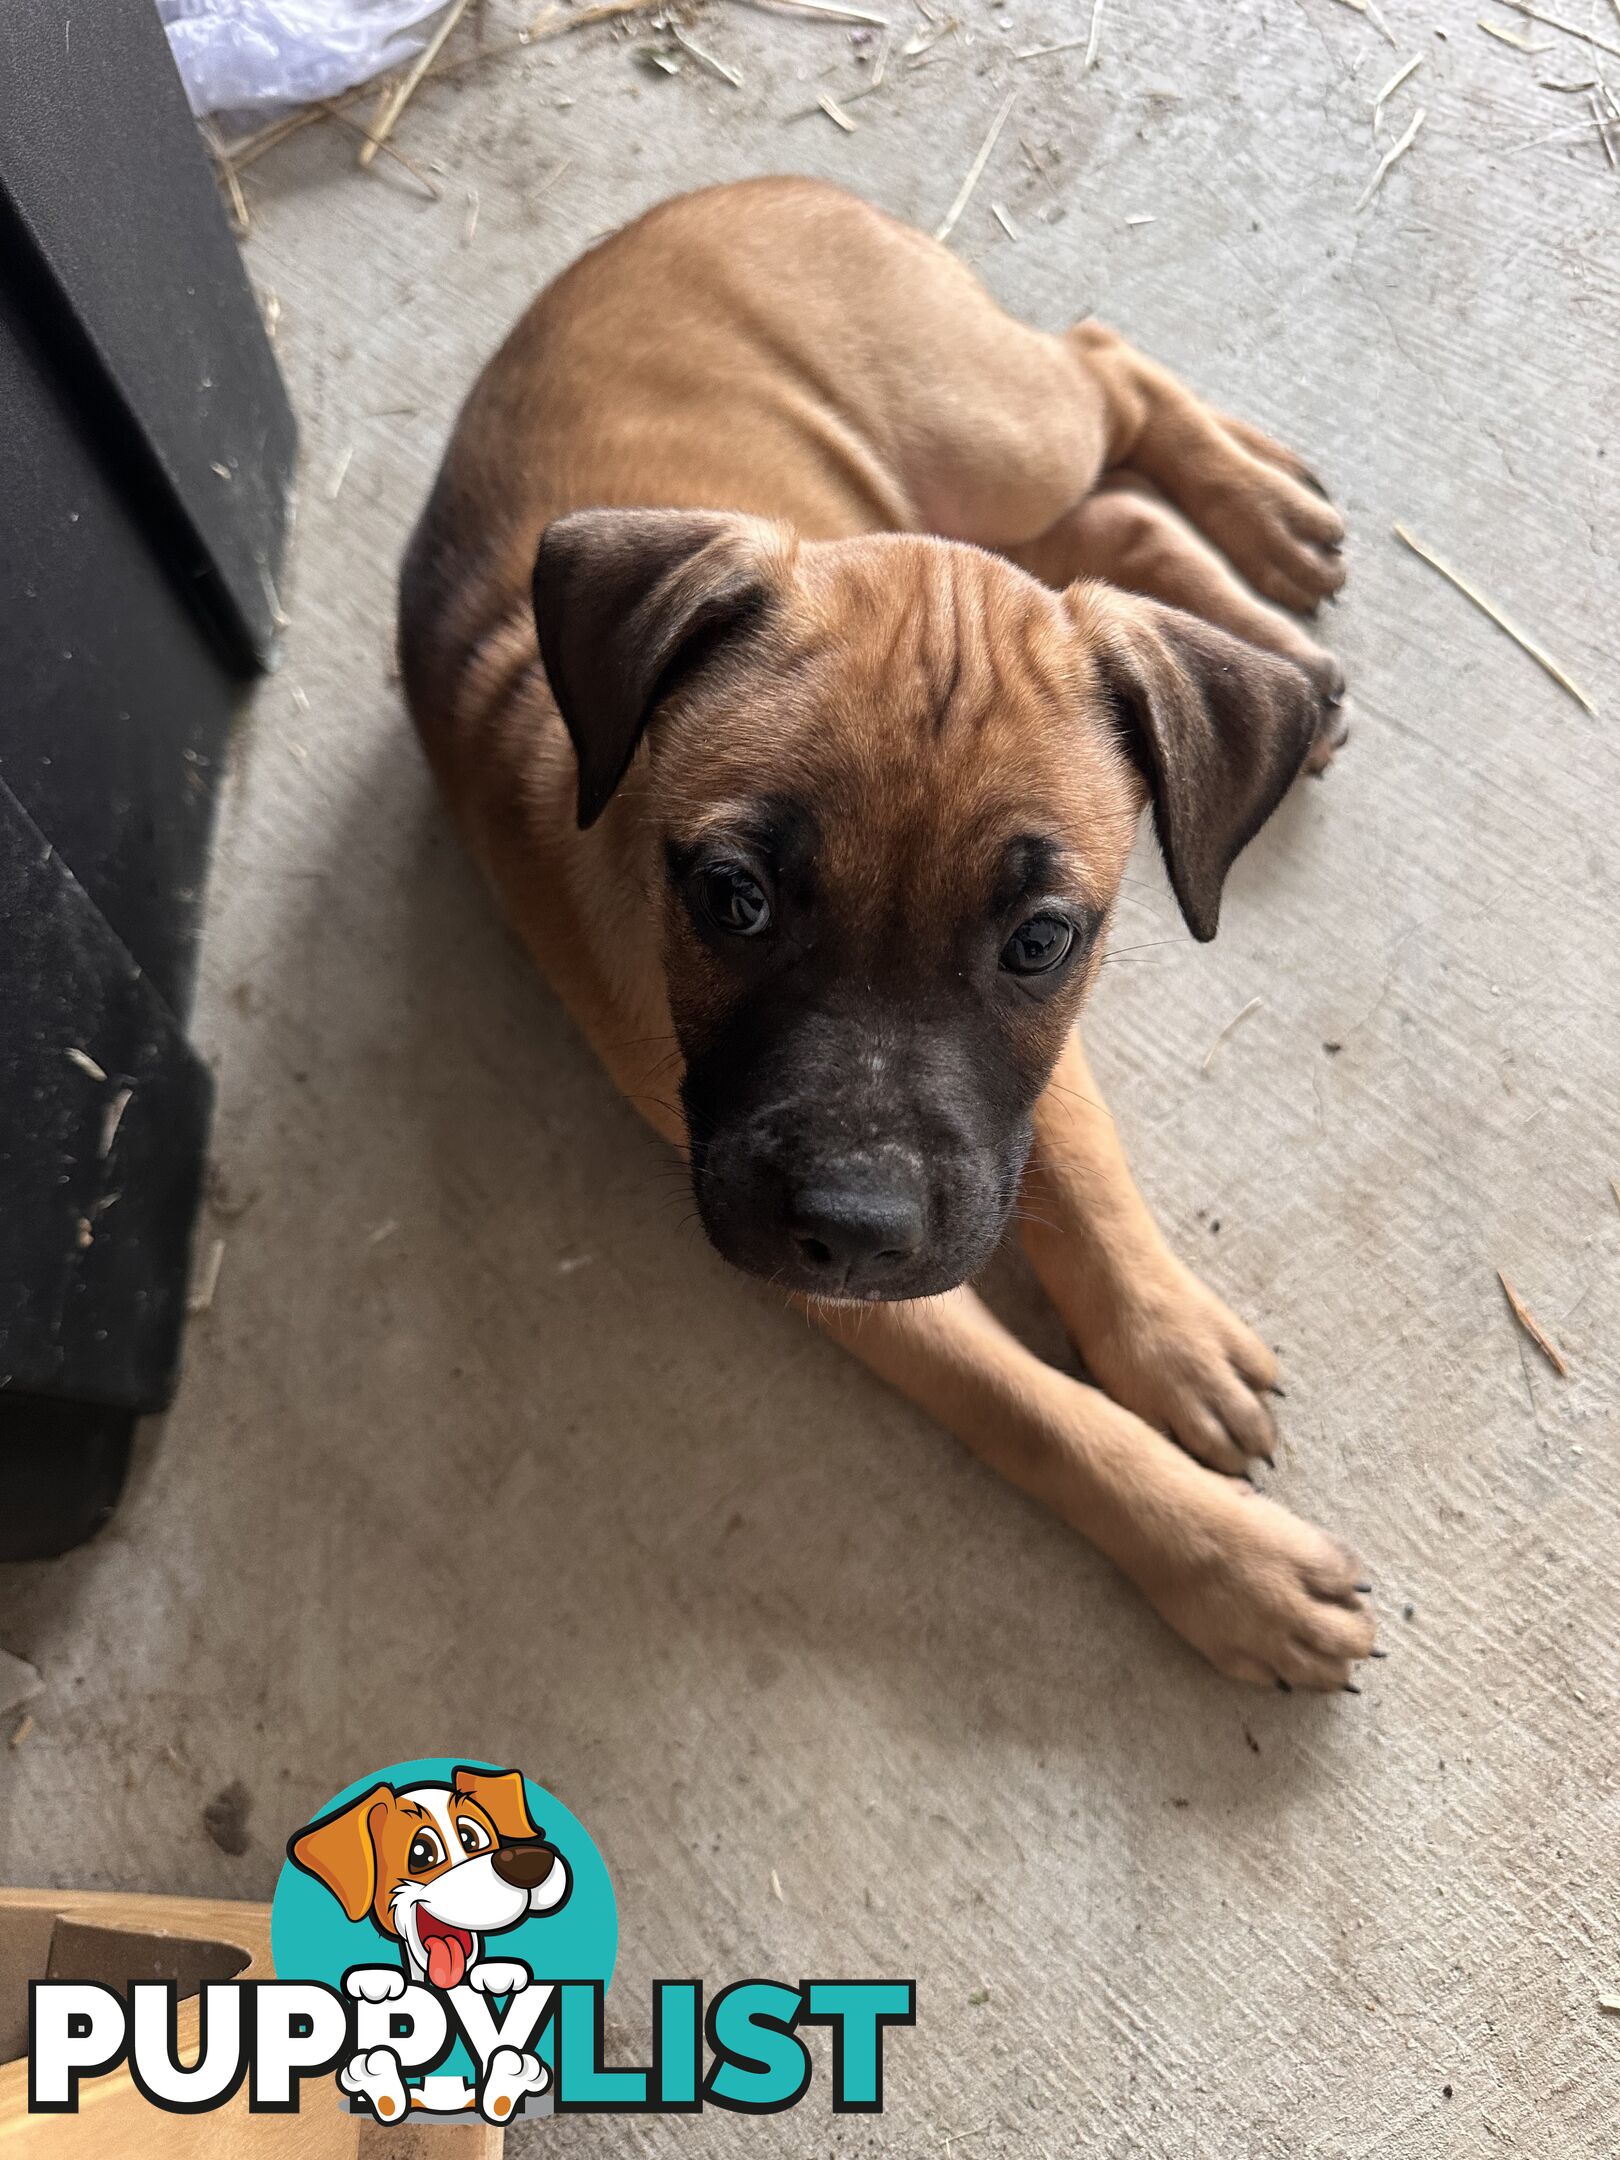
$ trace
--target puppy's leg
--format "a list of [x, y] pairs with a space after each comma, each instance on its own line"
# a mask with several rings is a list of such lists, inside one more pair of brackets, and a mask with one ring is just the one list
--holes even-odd
[[1154, 483], [1228, 558], [1245, 579], [1266, 597], [1296, 611], [1309, 612], [1343, 583], [1343, 522], [1299, 460], [1253, 427], [1225, 419], [1164, 370], [1103, 325], [1087, 322], [1068, 332], [1066, 345], [1101, 396], [1107, 416], [1107, 467], [1125, 466]]
[[1024, 1180], [1022, 1242], [1094, 1378], [1113, 1398], [1220, 1471], [1241, 1472], [1251, 1458], [1270, 1459], [1276, 1438], [1266, 1396], [1277, 1380], [1276, 1360], [1264, 1344], [1171, 1253], [1133, 1183], [1112, 1118], [1101, 1101], [1077, 1036], [1072, 1036], [1036, 1109], [1034, 1146]]
[[[1092, 1540], [1137, 1584], [1169, 1623], [1225, 1673], [1244, 1680], [1329, 1689], [1346, 1685], [1351, 1663], [1372, 1648], [1373, 1626], [1356, 1592], [1356, 1562], [1335, 1541], [1254, 1493], [1248, 1485], [1205, 1468], [1129, 1408], [1042, 1362], [1000, 1325], [974, 1293], [964, 1288], [935, 1299], [906, 1303], [809, 1307], [823, 1329], [995, 1467]], [[636, 1021], [605, 999], [576, 1001], [574, 1012], [615, 1081], [658, 1132], [684, 1149], [684, 1126], [669, 1092], [668, 1064], [642, 1013]], [[1141, 1259], [1161, 1258], [1167, 1287], [1177, 1271], [1132, 1188], [1104, 1113], [1115, 1169], [1102, 1148], [1095, 1193], [1114, 1198], [1119, 1225], [1107, 1248], [1126, 1261], [1131, 1230]], [[1181, 1314], [1199, 1297], [1269, 1374], [1269, 1353], [1187, 1276]], [[1094, 1093], [1077, 1049], [1059, 1068], [1059, 1085]], [[1050, 1089], [1038, 1110], [1038, 1133], [1053, 1098]]]
[[1307, 613], [1343, 583], [1343, 522], [1300, 461], [1260, 431], [1224, 417], [1104, 325], [1086, 321], [1058, 337], [1035, 332], [1005, 316], [958, 266], [936, 264], [929, 279], [898, 288], [893, 321], [873, 334], [932, 357], [931, 366], [906, 374], [903, 412], [886, 409], [886, 388], [873, 393], [889, 433], [908, 445], [902, 477], [921, 527], [1016, 554], [1081, 506], [1105, 474], [1125, 468], [1156, 485], [1259, 592], [1286, 607]]
[[1357, 1564], [1339, 1544], [1235, 1480], [1215, 1475], [1116, 1402], [1040, 1361], [1004, 1329], [972, 1291], [964, 1288], [937, 1299], [861, 1307], [818, 1307], [815, 1315], [826, 1330], [1006, 1476], [1096, 1543], [1138, 1585], [1163, 1616], [1223, 1672], [1246, 1681], [1333, 1690], [1348, 1684], [1352, 1661], [1366, 1656], [1373, 1644], [1373, 1623], [1355, 1588]]

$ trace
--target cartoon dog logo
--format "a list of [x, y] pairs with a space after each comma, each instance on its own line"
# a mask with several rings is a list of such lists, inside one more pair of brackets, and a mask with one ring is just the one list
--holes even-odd
[[[379, 2003], [403, 1996], [408, 1980], [448, 1994], [466, 1987], [485, 1997], [511, 1997], [531, 1988], [532, 1972], [520, 1960], [485, 1957], [484, 1942], [536, 1915], [560, 1911], [573, 1885], [566, 1861], [530, 1818], [521, 1772], [457, 1768], [446, 1784], [422, 1784], [400, 1791], [384, 1784], [296, 1833], [287, 1847], [290, 1860], [328, 1888], [351, 1921], [369, 1920], [402, 1951], [403, 1966], [358, 1967], [344, 1981], [356, 1998]], [[498, 2046], [484, 2069], [475, 2103], [490, 2120], [507, 2121], [524, 2095], [544, 2091], [550, 2074], [535, 2054]], [[400, 2120], [409, 2106], [398, 2058], [384, 2047], [358, 2054], [338, 2075], [346, 2091], [364, 2096], [384, 2120]], [[453, 2110], [470, 2105], [461, 2079], [444, 2099]]]

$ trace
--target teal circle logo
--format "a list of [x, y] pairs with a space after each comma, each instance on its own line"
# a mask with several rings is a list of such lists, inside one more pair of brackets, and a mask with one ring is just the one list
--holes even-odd
[[[311, 1981], [385, 2007], [409, 1986], [489, 2004], [496, 2014], [531, 1983], [611, 1982], [619, 1937], [616, 1901], [607, 1868], [582, 1822], [556, 1797], [516, 1768], [439, 1756], [395, 1763], [347, 1786], [291, 1836], [271, 1907], [271, 1951], [277, 1979]], [[428, 2075], [402, 2080], [391, 2067], [358, 2059], [338, 2073], [352, 2104], [389, 2118], [408, 2108], [454, 2113], [474, 2106], [478, 2072], [459, 2043]], [[549, 2028], [537, 2040], [527, 2084], [535, 2107], [548, 2080], [534, 2062], [551, 2060]]]

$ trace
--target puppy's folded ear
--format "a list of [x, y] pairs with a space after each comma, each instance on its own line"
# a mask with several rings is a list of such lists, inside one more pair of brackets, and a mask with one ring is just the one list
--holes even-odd
[[543, 532], [533, 578], [533, 598], [540, 648], [550, 687], [574, 747], [578, 769], [578, 823], [582, 829], [596, 822], [625, 774], [654, 709], [675, 689], [762, 623], [773, 593], [772, 558], [781, 541], [777, 529], [756, 520], [725, 513], [619, 509], [579, 511], [556, 520]]
[[1223, 882], [1234, 861], [1277, 806], [1314, 745], [1324, 712], [1323, 697], [1300, 666], [1239, 640], [1192, 615], [1099, 585], [1072, 586], [1065, 597], [1098, 668], [1126, 746], [1150, 788], [1157, 835], [1177, 900], [1193, 936], [1207, 942], [1216, 934]]
[[455, 1794], [473, 1799], [482, 1806], [503, 1842], [530, 1840], [540, 1835], [528, 1811], [523, 1774], [516, 1770], [484, 1771], [462, 1766], [454, 1770], [452, 1784]]
[[376, 1833], [396, 1799], [389, 1787], [379, 1787], [296, 1833], [288, 1845], [288, 1858], [330, 1889], [351, 1921], [362, 1919], [370, 1909], [377, 1890]]

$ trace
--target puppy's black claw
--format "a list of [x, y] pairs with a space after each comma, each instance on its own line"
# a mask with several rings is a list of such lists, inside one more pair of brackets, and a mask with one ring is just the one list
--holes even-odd
[[1369, 1658], [1379, 1660], [1386, 1659], [1389, 1655], [1388, 1651], [1379, 1647], [1372, 1647], [1367, 1654]]
[[1362, 1581], [1356, 1583], [1353, 1587], [1358, 1592], [1365, 1595], [1371, 1595], [1373, 1587], [1371, 1581]]
[[1286, 1693], [1292, 1693], [1292, 1685], [1282, 1675], [1276, 1675], [1276, 1685], [1279, 1690]]
[[1273, 1454], [1269, 1453], [1262, 1455], [1260, 1459], [1264, 1461], [1270, 1469], [1275, 1470], [1276, 1466], [1276, 1460]]
[[1363, 1691], [1356, 1683], [1348, 1681], [1343, 1684], [1343, 1691], [1351, 1693], [1359, 1696]]

